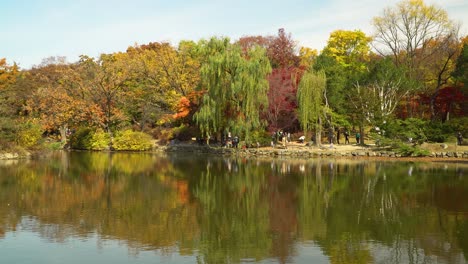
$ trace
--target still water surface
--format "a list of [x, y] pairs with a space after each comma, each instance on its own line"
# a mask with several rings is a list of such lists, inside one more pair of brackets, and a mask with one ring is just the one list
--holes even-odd
[[35, 161], [0, 161], [0, 263], [265, 263], [468, 263], [468, 164], [440, 163], [389, 162], [357, 160], [290, 160], [169, 155], [163, 156], [144, 154], [59, 152], [49, 158]]

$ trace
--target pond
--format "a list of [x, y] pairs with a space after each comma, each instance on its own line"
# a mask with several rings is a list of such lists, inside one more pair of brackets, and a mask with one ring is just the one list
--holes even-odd
[[217, 157], [178, 154], [162, 155], [122, 153], [58, 152], [44, 159], [24, 161], [0, 161], [0, 263], [246, 263], [468, 263], [468, 165], [464, 163], [381, 161], [338, 159], [287, 160], [259, 158]]

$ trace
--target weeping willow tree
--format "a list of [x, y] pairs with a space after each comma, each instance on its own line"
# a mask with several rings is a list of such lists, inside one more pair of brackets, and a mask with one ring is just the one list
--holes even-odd
[[208, 136], [230, 130], [235, 135], [244, 136], [247, 141], [251, 132], [266, 125], [260, 120], [260, 112], [262, 108], [267, 107], [268, 103], [267, 92], [269, 87], [267, 76], [272, 70], [264, 48], [254, 47], [248, 51], [247, 56], [243, 55], [241, 47], [230, 43], [229, 38], [214, 38], [200, 44], [201, 51], [207, 58], [201, 69], [201, 78], [202, 86], [206, 91], [200, 109], [193, 117], [203, 133]]
[[311, 130], [315, 130], [315, 145], [319, 145], [321, 141], [321, 115], [324, 109], [324, 102], [326, 83], [326, 77], [323, 71], [316, 72], [310, 68], [303, 76], [300, 82], [297, 93], [299, 108], [299, 120], [304, 132], [306, 138], [308, 137], [307, 132]]

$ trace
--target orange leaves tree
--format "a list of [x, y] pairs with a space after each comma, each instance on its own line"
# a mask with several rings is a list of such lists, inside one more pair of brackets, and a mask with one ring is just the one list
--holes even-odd
[[102, 54], [98, 60], [86, 56], [82, 56], [78, 64], [77, 69], [79, 73], [80, 89], [84, 99], [92, 105], [97, 106], [98, 112], [102, 112], [102, 118], [99, 119], [99, 124], [102, 129], [107, 132], [112, 141], [113, 133], [123, 122], [128, 120], [121, 108], [124, 95], [127, 88], [127, 82], [129, 78], [129, 66], [127, 63], [125, 54], [119, 53], [113, 54]]
[[[173, 47], [168, 43], [160, 43], [156, 42], [145, 45], [131, 47], [127, 50], [128, 62], [133, 67], [132, 71], [131, 78], [127, 83], [129, 88], [127, 92], [127, 104], [124, 108], [131, 117], [133, 122], [138, 125], [142, 129], [147, 125], [158, 123], [161, 124], [171, 120], [173, 113], [178, 113], [181, 105], [185, 104], [183, 100], [192, 100], [194, 95], [194, 90], [200, 81], [199, 72], [200, 64], [195, 50], [196, 44], [189, 41], [181, 41], [177, 49]], [[176, 114], [175, 117], [180, 117], [185, 116], [182, 114]]]
[[88, 124], [92, 124], [91, 120], [95, 119], [99, 114], [100, 111], [90, 102], [86, 101], [82, 94], [83, 94], [78, 85], [80, 81], [77, 77], [74, 67], [66, 62], [63, 58], [48, 58], [40, 65], [34, 68], [28, 72], [28, 76], [30, 89], [34, 89], [33, 96], [28, 99], [25, 108], [32, 116], [38, 116], [45, 131], [59, 131], [63, 143], [67, 143], [67, 131], [71, 126], [75, 126], [87, 120]]

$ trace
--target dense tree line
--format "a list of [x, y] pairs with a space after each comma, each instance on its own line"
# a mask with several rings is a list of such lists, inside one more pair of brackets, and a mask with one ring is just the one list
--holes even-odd
[[[450, 20], [445, 10], [433, 5], [427, 5], [421, 0], [404, 0], [396, 5], [385, 9], [371, 21], [375, 29], [370, 36], [359, 30], [337, 30], [331, 33], [327, 44], [321, 52], [307, 47], [298, 47], [292, 36], [281, 28], [275, 36], [245, 36], [235, 41], [219, 37], [197, 41], [181, 41], [178, 46], [157, 42], [129, 47], [126, 51], [107, 54], [94, 58], [84, 55], [76, 62], [70, 63], [61, 57], [47, 58], [39, 65], [23, 70], [4, 59], [0, 59], [0, 143], [3, 149], [18, 146], [33, 148], [47, 135], [57, 135], [63, 146], [73, 133], [86, 128], [91, 139], [97, 135], [109, 147], [121, 131], [128, 130], [145, 132], [162, 141], [177, 138], [184, 140], [193, 137], [209, 137], [219, 139], [229, 131], [240, 136], [247, 142], [264, 142], [271, 132], [281, 130], [293, 133], [314, 132], [317, 143], [323, 131], [353, 130], [363, 135], [376, 126], [387, 134], [376, 133], [375, 137], [398, 138], [413, 138], [419, 141], [444, 141], [457, 131], [466, 132], [467, 94], [468, 37], [460, 36], [458, 23]], [[396, 132], [400, 126], [407, 126], [403, 133]]]

